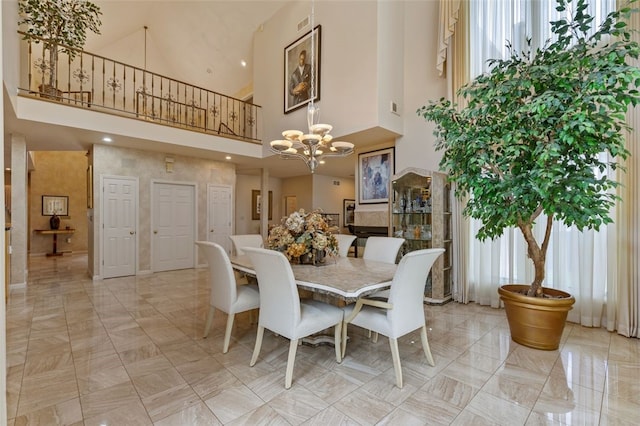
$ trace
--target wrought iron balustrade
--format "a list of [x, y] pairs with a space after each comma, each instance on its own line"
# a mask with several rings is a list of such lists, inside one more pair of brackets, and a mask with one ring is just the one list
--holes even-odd
[[[25, 65], [21, 72], [20, 93], [75, 106], [144, 120], [175, 127], [253, 142], [260, 142], [258, 120], [261, 114], [260, 106], [117, 61], [84, 51], [58, 45], [58, 59], [52, 65], [49, 52], [43, 39], [38, 42], [23, 39], [21, 43], [21, 63]], [[56, 81], [50, 81], [52, 71]], [[22, 37], [26, 33], [18, 32]]]

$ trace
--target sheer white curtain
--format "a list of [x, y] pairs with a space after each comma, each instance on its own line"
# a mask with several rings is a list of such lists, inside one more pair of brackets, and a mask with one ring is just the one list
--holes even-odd
[[[573, 310], [569, 312], [569, 320], [587, 326], [606, 326], [606, 316], [608, 259], [610, 243], [606, 236], [615, 231], [612, 226], [601, 228], [600, 232], [582, 231], [555, 223], [550, 247], [547, 254], [545, 286], [560, 289], [571, 293], [577, 299]], [[542, 46], [551, 36], [549, 21], [561, 18], [555, 8], [555, 2], [550, 0], [470, 0], [470, 69], [472, 78], [487, 70], [487, 59], [508, 57], [507, 40], [518, 50], [525, 50], [527, 37], [532, 39], [532, 49]], [[498, 286], [508, 283], [530, 283], [533, 279], [533, 266], [526, 254], [526, 245], [518, 229], [507, 230], [501, 238], [483, 243], [472, 237], [468, 240], [465, 289], [469, 300], [495, 307], [499, 306]], [[591, 0], [589, 11], [600, 23], [608, 12], [615, 9], [615, 0]], [[476, 220], [469, 220], [470, 235], [474, 237], [480, 225]], [[536, 233], [542, 237], [546, 218], [539, 217]]]
[[[627, 111], [627, 124], [636, 131], [626, 134], [627, 142], [627, 148], [631, 153], [625, 164], [626, 172], [620, 176], [621, 185], [618, 189], [618, 194], [623, 201], [617, 205], [615, 220], [617, 225], [617, 232], [609, 237], [614, 241], [615, 256], [611, 260], [608, 291], [610, 301], [616, 300], [607, 304], [607, 328], [611, 329], [615, 328], [621, 334], [628, 337], [640, 337], [640, 264], [638, 260], [640, 256], [640, 105]], [[640, 14], [636, 13], [630, 17], [630, 27], [636, 31], [632, 36], [636, 42], [640, 42]], [[626, 0], [617, 0], [620, 7], [626, 5]], [[640, 60], [636, 59], [632, 63], [640, 68]]]

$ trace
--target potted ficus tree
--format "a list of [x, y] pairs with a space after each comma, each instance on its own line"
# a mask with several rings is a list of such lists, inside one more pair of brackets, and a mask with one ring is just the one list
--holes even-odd
[[98, 6], [86, 0], [19, 0], [19, 9], [20, 19], [18, 24], [26, 26], [24, 39], [37, 43], [42, 42], [49, 55], [49, 62], [47, 66], [49, 73], [49, 81], [46, 85], [43, 81], [39, 91], [55, 98], [59, 97], [59, 92], [56, 86], [58, 54], [62, 52], [67, 54], [71, 60], [76, 56], [76, 49], [82, 49], [85, 43], [88, 29], [99, 35], [100, 18], [101, 12]]
[[[466, 99], [467, 105], [462, 108], [443, 99], [420, 108], [418, 114], [435, 123], [436, 149], [444, 151], [440, 166], [456, 185], [455, 195], [467, 201], [462, 213], [483, 222], [476, 236], [480, 240], [498, 238], [507, 228], [518, 227], [526, 240], [528, 256], [534, 264], [535, 275], [530, 286], [509, 285], [500, 288], [513, 340], [531, 347], [550, 350], [558, 347], [567, 314], [575, 300], [567, 293], [544, 287], [546, 256], [554, 220], [582, 230], [595, 229], [612, 222], [608, 212], [617, 200], [614, 190], [619, 183], [607, 171], [621, 169], [619, 161], [628, 158], [624, 132], [630, 130], [625, 122], [625, 111], [639, 102], [640, 70], [626, 62], [631, 58], [638, 58], [639, 48], [625, 22], [632, 10], [626, 7], [610, 13], [592, 34], [593, 17], [588, 14], [585, 0], [558, 0], [556, 8], [561, 12], [573, 8], [571, 18], [550, 22], [551, 29], [557, 39], [534, 51], [519, 52], [512, 48], [508, 60], [490, 60], [490, 71], [479, 76], [459, 90], [458, 95]], [[536, 220], [544, 220], [546, 225], [540, 242], [533, 229]], [[560, 315], [556, 320], [546, 318], [546, 314], [557, 309]], [[526, 305], [525, 313], [516, 313], [516, 309]]]

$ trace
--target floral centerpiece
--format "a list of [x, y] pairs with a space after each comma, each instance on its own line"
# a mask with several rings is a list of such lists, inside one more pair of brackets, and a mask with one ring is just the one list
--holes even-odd
[[329, 226], [319, 210], [308, 213], [301, 209], [283, 218], [280, 225], [274, 227], [270, 230], [267, 242], [268, 248], [282, 252], [291, 262], [321, 264], [327, 256], [335, 256], [338, 252], [338, 242], [334, 235], [330, 233]]

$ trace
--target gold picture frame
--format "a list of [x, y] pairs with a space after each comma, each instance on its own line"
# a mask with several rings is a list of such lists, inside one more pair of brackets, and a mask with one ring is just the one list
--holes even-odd
[[87, 169], [87, 173], [86, 180], [87, 187], [86, 191], [87, 197], [87, 208], [92, 210], [93, 206], [93, 180], [92, 165], [89, 165]]
[[[260, 190], [252, 190], [251, 206], [252, 216], [252, 220], [260, 220], [261, 206], [261, 197]], [[272, 191], [269, 191], [268, 212], [268, 220], [272, 220], [273, 210], [273, 195]]]

